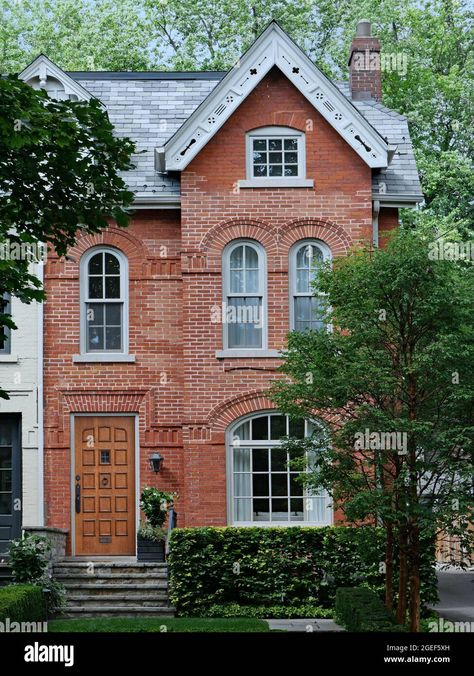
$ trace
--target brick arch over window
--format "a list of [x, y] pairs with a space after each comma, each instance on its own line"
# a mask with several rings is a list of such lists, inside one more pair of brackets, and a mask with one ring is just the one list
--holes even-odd
[[266, 391], [254, 391], [234, 397], [223, 402], [214, 408], [210, 413], [207, 420], [207, 424], [210, 428], [212, 432], [224, 432], [230, 424], [234, 422], [240, 417], [263, 410], [276, 409], [275, 404], [268, 397]]
[[79, 238], [76, 244], [68, 253], [78, 264], [81, 257], [91, 248], [95, 246], [106, 246], [115, 248], [122, 252], [128, 259], [129, 269], [129, 276], [133, 276], [137, 275], [141, 278], [144, 260], [146, 259], [148, 254], [141, 241], [130, 233], [117, 228], [108, 228], [108, 229], [93, 235], [86, 235]]
[[346, 233], [342, 227], [331, 221], [324, 219], [316, 219], [309, 217], [289, 222], [279, 227], [278, 232], [281, 247], [288, 251], [297, 241], [305, 239], [318, 239], [324, 242], [331, 250], [332, 257], [344, 256], [348, 254], [350, 249], [354, 244]]
[[260, 243], [264, 248], [269, 259], [273, 256], [277, 254], [277, 229], [273, 226], [266, 222], [254, 219], [247, 219], [237, 218], [216, 225], [209, 230], [201, 241], [199, 246], [199, 250], [207, 253], [208, 267], [221, 270], [221, 261], [222, 253], [226, 245], [236, 239], [251, 239]]
[[270, 115], [267, 113], [256, 113], [246, 118], [244, 132], [248, 132], [262, 127], [273, 126], [278, 126], [292, 128], [306, 133], [308, 124], [311, 122], [306, 114], [293, 112], [279, 111], [273, 111]]

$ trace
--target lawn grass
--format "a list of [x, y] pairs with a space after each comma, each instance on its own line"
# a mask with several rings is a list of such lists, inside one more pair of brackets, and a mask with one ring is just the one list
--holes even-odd
[[268, 624], [262, 620], [246, 618], [145, 618], [116, 617], [118, 618], [74, 619], [52, 620], [48, 622], [48, 632], [54, 633], [59, 632], [78, 632], [82, 633], [111, 632], [127, 632], [131, 633], [142, 632], [203, 632], [207, 633], [214, 632], [270, 632]]

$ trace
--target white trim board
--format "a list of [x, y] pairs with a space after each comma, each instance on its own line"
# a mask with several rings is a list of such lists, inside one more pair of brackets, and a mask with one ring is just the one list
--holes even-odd
[[19, 79], [28, 82], [37, 78], [40, 84], [47, 81], [48, 77], [56, 79], [64, 86], [66, 95], [74, 94], [78, 99], [87, 101], [94, 98], [89, 92], [43, 54], [41, 54], [18, 75]]
[[165, 156], [165, 167], [167, 171], [182, 171], [210, 140], [266, 75], [276, 65], [314, 107], [371, 168], [388, 167], [390, 146], [374, 128], [339, 90], [311, 61], [303, 52], [276, 23], [272, 22], [249, 49], [173, 136], [168, 141], [161, 151]]

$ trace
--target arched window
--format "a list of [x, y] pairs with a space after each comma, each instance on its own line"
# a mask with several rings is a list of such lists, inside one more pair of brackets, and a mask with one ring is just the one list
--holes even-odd
[[[10, 354], [11, 350], [11, 331], [9, 327], [2, 325], [4, 326], [0, 326], [0, 354]], [[11, 319], [11, 298], [10, 294], [6, 293], [0, 296], [0, 314], [6, 315]]]
[[254, 350], [266, 347], [266, 331], [265, 318], [266, 312], [265, 285], [265, 254], [263, 248], [257, 243], [251, 240], [237, 240], [229, 245], [224, 251], [223, 260], [223, 277], [225, 306], [223, 314], [224, 324], [224, 349], [245, 349]]
[[94, 248], [85, 254], [81, 262], [81, 295], [82, 299], [81, 320], [81, 350], [83, 354], [99, 354], [128, 353], [128, 280], [127, 259], [121, 252], [112, 248]]
[[307, 239], [297, 242], [290, 251], [290, 323], [291, 329], [299, 331], [310, 330], [320, 330], [326, 326], [323, 312], [322, 299], [321, 295], [314, 289], [313, 284], [318, 269], [324, 261], [331, 258], [330, 251], [328, 247], [320, 241]]
[[[287, 436], [301, 438], [311, 435], [315, 424], [308, 421], [292, 421], [287, 417], [276, 412], [257, 414], [236, 423], [230, 429], [228, 435], [229, 505], [229, 522], [238, 525], [289, 525], [293, 524], [326, 525], [332, 522], [332, 515], [327, 494], [322, 491], [316, 492], [309, 491], [298, 478], [300, 474], [291, 464], [286, 450], [281, 446], [281, 438]], [[307, 457], [309, 467], [312, 459]]]

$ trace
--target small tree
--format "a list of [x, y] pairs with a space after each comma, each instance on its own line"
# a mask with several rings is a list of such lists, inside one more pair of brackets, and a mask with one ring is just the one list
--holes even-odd
[[390, 607], [393, 594], [393, 546], [396, 541], [399, 558], [397, 620], [403, 623], [408, 605], [411, 631], [419, 631], [420, 607], [420, 551], [437, 531], [455, 534], [467, 552], [472, 546], [472, 532], [467, 529], [472, 516], [471, 492], [474, 424], [474, 388], [471, 372], [474, 359], [474, 268], [468, 263], [429, 259], [429, 241], [412, 231], [399, 231], [383, 250], [361, 249], [320, 270], [315, 284], [326, 296], [327, 321], [334, 327], [331, 331], [290, 333], [282, 372], [290, 377], [274, 383], [272, 396], [281, 410], [294, 416], [319, 417], [330, 419], [331, 446], [320, 433], [303, 443], [317, 452], [308, 480], [327, 489], [350, 521], [374, 520], [386, 528], [386, 603]]

